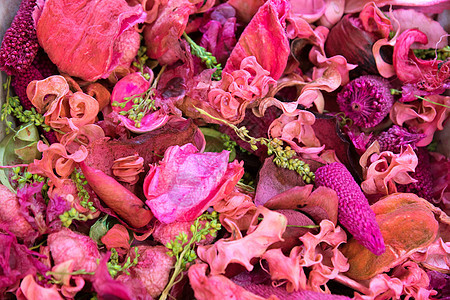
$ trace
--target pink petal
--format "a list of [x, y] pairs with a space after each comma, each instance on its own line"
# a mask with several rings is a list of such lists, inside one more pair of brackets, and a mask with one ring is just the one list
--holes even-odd
[[[263, 215], [263, 220], [255, 227], [249, 229], [246, 236], [244, 238], [236, 227], [234, 230], [237, 234], [232, 235], [229, 239], [222, 239], [211, 245], [205, 246], [199, 246], [198, 251], [198, 256], [209, 264], [212, 275], [223, 274], [230, 263], [237, 263], [243, 266], [249, 271], [253, 269], [251, 262], [252, 258], [261, 256], [271, 244], [282, 240], [282, 235], [286, 228], [287, 223], [286, 218], [281, 214], [260, 206], [257, 209], [252, 220], [252, 224], [256, 224], [259, 215]], [[252, 248], [252, 252], [247, 250]]]
[[147, 199], [147, 203], [157, 219], [164, 223], [171, 223], [177, 221], [185, 221], [194, 220], [208, 207], [228, 194], [243, 174], [243, 169], [240, 163], [235, 162], [228, 164], [229, 153], [225, 150], [221, 153], [199, 153], [196, 147], [191, 144], [187, 144], [181, 147], [175, 146], [168, 148], [160, 164], [152, 166], [144, 182], [144, 193]]
[[[136, 56], [140, 41], [138, 32], [134, 29], [134, 25], [145, 20], [146, 15], [141, 6], [130, 7], [124, 0], [83, 1], [75, 3], [65, 3], [51, 0], [45, 2], [42, 12], [37, 23], [36, 29], [39, 42], [51, 59], [58, 67], [60, 71], [83, 79], [87, 81], [94, 81], [100, 78], [107, 78], [117, 66], [129, 67], [132, 59]], [[96, 55], [84, 55], [91, 52]], [[101, 34], [98, 33], [98, 28], [101, 28]], [[56, 22], [61, 26], [53, 26]], [[69, 52], [70, 59], [66, 58]]]
[[237, 44], [233, 50], [224, 68], [224, 72], [230, 73], [240, 68], [241, 62], [245, 57], [251, 56], [255, 56], [259, 64], [266, 70], [270, 71], [270, 76], [276, 80], [282, 75], [286, 65], [288, 56], [290, 52], [288, 40], [285, 31], [284, 20], [288, 11], [288, 5], [286, 0], [268, 0], [258, 11], [241, 35]]
[[22, 299], [32, 300], [47, 299], [64, 300], [58, 292], [56, 286], [54, 285], [50, 288], [45, 288], [37, 284], [32, 274], [25, 276], [20, 285], [20, 289], [19, 296], [21, 292], [25, 298]]

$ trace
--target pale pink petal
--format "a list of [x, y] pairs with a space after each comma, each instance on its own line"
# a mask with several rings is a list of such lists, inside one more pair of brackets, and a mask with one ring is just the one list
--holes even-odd
[[[212, 245], [198, 247], [198, 255], [202, 260], [207, 262], [210, 266], [212, 275], [223, 274], [230, 263], [237, 263], [243, 266], [250, 271], [254, 268], [250, 261], [255, 257], [261, 257], [270, 245], [274, 243], [282, 240], [282, 235], [286, 228], [287, 221], [285, 216], [281, 214], [260, 206], [257, 209], [253, 217], [252, 224], [257, 224], [259, 216], [263, 215], [263, 220], [257, 225], [251, 226], [243, 238], [238, 228], [234, 228], [234, 232], [239, 234], [233, 234], [229, 239], [221, 239]], [[252, 248], [252, 252], [247, 250]]]
[[32, 274], [28, 274], [22, 281], [20, 285], [20, 290], [17, 294], [23, 294], [23, 298], [19, 296], [19, 299], [33, 300], [48, 299], [63, 300], [60, 294], [59, 294], [55, 285], [53, 285], [49, 288], [45, 288], [37, 284]]

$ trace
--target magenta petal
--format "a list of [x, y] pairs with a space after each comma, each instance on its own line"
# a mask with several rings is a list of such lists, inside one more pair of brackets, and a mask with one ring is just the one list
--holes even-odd
[[266, 70], [270, 71], [270, 76], [276, 80], [281, 76], [286, 66], [288, 57], [290, 52], [288, 39], [285, 32], [285, 18], [288, 12], [289, 6], [287, 0], [270, 0], [261, 7], [243, 32], [237, 44], [233, 50], [224, 68], [224, 72], [231, 73], [236, 70], [239, 70], [243, 59], [249, 56], [255, 56], [259, 64]]
[[151, 209], [157, 219], [163, 223], [171, 223], [177, 221], [186, 221], [193, 220], [216, 201], [221, 199], [231, 192], [234, 186], [243, 174], [243, 167], [238, 162], [228, 163], [229, 155], [228, 150], [220, 153], [199, 153], [196, 147], [191, 144], [187, 144], [181, 147], [177, 146], [169, 147], [165, 153], [164, 158], [159, 165], [152, 165], [144, 183], [144, 193], [147, 198], [147, 204]]
[[413, 43], [427, 44], [428, 40], [427, 35], [417, 29], [410, 29], [403, 32], [398, 38], [394, 47], [393, 64], [397, 75], [400, 80], [405, 83], [416, 83], [424, 78], [424, 74], [436, 74], [438, 71], [438, 63], [441, 61], [431, 60], [423, 60], [416, 57], [410, 48]]

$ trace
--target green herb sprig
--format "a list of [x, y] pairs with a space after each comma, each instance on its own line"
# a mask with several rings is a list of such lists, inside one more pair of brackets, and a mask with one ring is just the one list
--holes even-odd
[[141, 46], [138, 51], [138, 53], [136, 59], [133, 63], [133, 66], [137, 68], [142, 74], [142, 76], [148, 80], [150, 79], [150, 74], [146, 73], [144, 70], [146, 63], [149, 58], [146, 54], [147, 50], [148, 49], [144, 46]]
[[426, 49], [413, 49], [415, 56], [421, 59], [428, 60], [437, 58], [437, 60], [441, 60], [444, 61], [449, 58], [450, 58], [450, 46], [446, 46], [440, 49], [432, 49], [434, 48]]
[[[27, 184], [32, 184], [37, 182], [40, 183], [46, 181], [46, 178], [42, 177], [37, 174], [33, 174], [29, 172], [26, 171], [22, 172], [21, 167], [14, 167], [16, 168], [12, 168], [12, 170], [14, 174], [11, 178], [13, 180], [17, 182], [18, 184], [18, 188], [21, 188]], [[47, 183], [44, 183], [43, 189], [48, 190], [48, 186]]]
[[98, 210], [93, 206], [93, 202], [88, 200], [90, 200], [90, 196], [88, 192], [85, 187], [86, 186], [88, 182], [86, 181], [85, 177], [81, 172], [76, 169], [75, 168], [71, 176], [72, 181], [75, 183], [78, 192], [78, 196], [81, 200], [80, 202], [81, 206], [89, 210], [94, 213]]
[[198, 217], [191, 226], [190, 230], [192, 234], [192, 238], [190, 240], [185, 232], [180, 233], [175, 239], [166, 244], [166, 246], [169, 250], [167, 254], [176, 258], [176, 260], [173, 273], [168, 283], [162, 293], [159, 299], [162, 300], [167, 299], [171, 289], [182, 277], [177, 280], [180, 275], [182, 276], [182, 272], [188, 269], [188, 265], [194, 261], [197, 257], [197, 255], [194, 248], [196, 244], [202, 240], [205, 240], [207, 235], [216, 236], [217, 232], [221, 229], [221, 225], [218, 219], [218, 213], [214, 211], [211, 213], [205, 213]]
[[126, 262], [122, 265], [120, 265], [119, 261], [119, 257], [116, 249], [115, 248], [111, 248], [111, 256], [109, 261], [107, 264], [108, 270], [110, 274], [113, 278], [117, 276], [119, 272], [123, 272], [128, 275], [130, 275], [129, 271], [129, 267], [130, 268], [137, 265], [139, 256], [137, 247], [134, 247], [135, 254], [135, 258], [132, 260], [128, 255]]
[[37, 126], [42, 127], [46, 132], [50, 131], [51, 127], [45, 124], [44, 116], [38, 113], [33, 106], [30, 110], [25, 110], [21, 104], [19, 98], [16, 96], [11, 96], [10, 89], [11, 81], [11, 77], [7, 77], [7, 82], [2, 86], [6, 91], [6, 102], [2, 106], [0, 119], [6, 123], [6, 133], [9, 133], [10, 131], [14, 131], [12, 122], [6, 119], [8, 115], [12, 115], [17, 118], [20, 122], [25, 123], [33, 123]]
[[89, 219], [88, 216], [85, 215], [78, 212], [75, 208], [71, 208], [70, 210], [63, 213], [64, 214], [59, 215], [59, 217], [61, 221], [63, 226], [68, 227], [72, 224], [73, 220], [86, 221]]
[[221, 64], [217, 62], [217, 59], [211, 54], [213, 53], [207, 52], [205, 48], [198, 45], [185, 33], [187, 32], [183, 32], [183, 36], [184, 38], [189, 44], [191, 48], [191, 52], [194, 56], [199, 57], [204, 64], [205, 64], [208, 69], [215, 69], [217, 70], [213, 73], [212, 78], [216, 80], [220, 80], [222, 75], [222, 68]]
[[257, 143], [267, 146], [268, 150], [268, 155], [275, 155], [273, 162], [279, 167], [295, 171], [300, 175], [305, 182], [309, 184], [315, 180], [315, 175], [310, 169], [309, 165], [303, 161], [295, 157], [297, 153], [289, 146], [283, 147], [283, 141], [276, 138], [271, 139], [262, 137], [258, 138], [255, 138], [249, 135], [248, 129], [244, 126], [238, 128], [238, 127], [222, 119], [215, 117], [203, 110], [194, 106], [194, 108], [202, 114], [210, 118], [220, 122], [232, 128], [240, 139], [250, 144], [250, 146], [255, 152], [258, 148]]
[[120, 111], [119, 114], [126, 117], [135, 122], [135, 127], [140, 129], [142, 119], [146, 114], [157, 109], [154, 98], [155, 94], [155, 90], [160, 77], [166, 68], [165, 64], [161, 69], [157, 77], [153, 82], [152, 86], [148, 90], [143, 93], [138, 94], [128, 97], [123, 98], [125, 101], [120, 103], [116, 101], [112, 102], [111, 106], [116, 107], [124, 108], [129, 102], [133, 103], [132, 107], [127, 111]]

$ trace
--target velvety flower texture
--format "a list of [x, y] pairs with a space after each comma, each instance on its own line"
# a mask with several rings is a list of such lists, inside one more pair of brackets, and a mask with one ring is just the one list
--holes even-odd
[[244, 171], [241, 163], [236, 162], [228, 163], [229, 151], [224, 151], [220, 153], [198, 153], [198, 149], [193, 144], [187, 144], [183, 146], [171, 146], [166, 151], [163, 160], [157, 165], [152, 165], [144, 181], [144, 193], [147, 199], [147, 203], [156, 218], [163, 223], [168, 223], [193, 220], [199, 216], [211, 205], [223, 198], [232, 191], [235, 185], [243, 175]]
[[83, 269], [88, 272], [96, 271], [97, 267], [97, 262], [101, 257], [96, 242], [89, 237], [79, 233], [74, 232], [66, 228], [64, 228], [60, 231], [49, 235], [47, 241], [53, 260], [57, 264], [62, 263], [68, 260], [73, 259], [75, 262], [74, 269], [77, 270]]
[[379, 124], [388, 114], [394, 102], [394, 99], [390, 92], [388, 82], [383, 78], [375, 76], [362, 76], [347, 84], [337, 96], [337, 102], [341, 110], [351, 119], [352, 119], [355, 125], [365, 128], [373, 127]]
[[340, 163], [334, 163], [318, 168], [315, 173], [317, 186], [325, 186], [336, 191], [339, 199], [338, 214], [338, 220], [354, 237], [358, 241], [376, 255], [379, 255], [385, 252], [385, 245], [378, 225], [375, 219], [375, 215], [370, 207], [367, 199], [350, 173], [344, 165]]
[[23, 0], [10, 28], [5, 33], [0, 50], [0, 70], [4, 71], [9, 75], [14, 75], [26, 69], [31, 65], [38, 50], [39, 46], [37, 39], [32, 16], [33, 11], [36, 4], [36, 0]]
[[139, 33], [135, 30], [134, 25], [144, 21], [147, 16], [140, 5], [130, 7], [125, 0], [112, 0], [78, 1], [74, 2], [47, 0], [42, 7], [36, 26], [37, 36], [40, 44], [52, 60], [58, 67], [60, 71], [83, 79], [87, 81], [94, 81], [100, 78], [106, 78], [118, 67], [129, 67], [131, 62], [137, 54], [140, 43]]
[[386, 131], [384, 131], [375, 137], [371, 138], [368, 144], [370, 145], [373, 141], [377, 140], [380, 146], [380, 151], [389, 151], [399, 153], [402, 147], [409, 145], [414, 149], [416, 149], [416, 143], [422, 139], [426, 135], [420, 133], [416, 133], [413, 129], [408, 130], [407, 128], [395, 125], [394, 125]]

